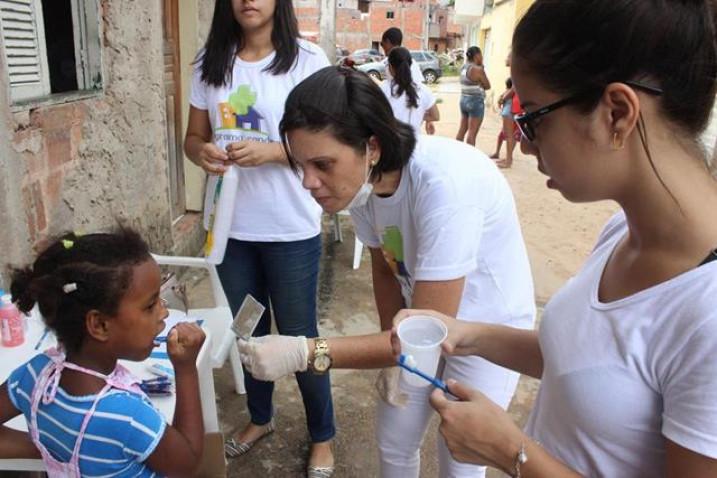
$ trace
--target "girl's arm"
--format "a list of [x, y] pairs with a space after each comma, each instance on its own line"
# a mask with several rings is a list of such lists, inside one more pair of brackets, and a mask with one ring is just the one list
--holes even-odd
[[[24, 432], [12, 429], [4, 425], [0, 426], [0, 458], [12, 459], [13, 458], [20, 458], [41, 459], [40, 453], [32, 441], [28, 432]], [[5, 423], [21, 413], [14, 405], [9, 396], [6, 382], [0, 386], [0, 422]]]
[[393, 318], [398, 311], [404, 307], [404, 301], [401, 291], [401, 287], [389, 266], [384, 257], [383, 252], [380, 248], [369, 248], [371, 256], [373, 289], [376, 306], [379, 314], [381, 330], [391, 330], [393, 323]]
[[168, 352], [175, 371], [176, 397], [175, 412], [171, 426], [167, 426], [164, 434], [159, 443], [147, 460], [147, 465], [156, 472], [170, 476], [191, 475], [191, 471], [199, 465], [203, 451], [204, 430], [196, 360], [204, 340], [204, 334], [197, 324], [180, 323], [170, 333], [167, 344]]
[[438, 108], [436, 104], [435, 103], [432, 107], [427, 110], [426, 111], [424, 115], [424, 120], [428, 122], [439, 121], [440, 119], [440, 113]]

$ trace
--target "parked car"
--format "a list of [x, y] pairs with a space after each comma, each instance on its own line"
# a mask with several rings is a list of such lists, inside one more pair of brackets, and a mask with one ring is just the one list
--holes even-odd
[[378, 50], [374, 49], [358, 49], [349, 56], [355, 66], [378, 61], [382, 60], [384, 57]]
[[339, 65], [343, 65], [344, 63], [344, 59], [348, 57], [350, 53], [348, 49], [345, 48], [340, 46], [336, 46], [336, 64]]
[[[433, 51], [415, 50], [410, 51], [413, 61], [417, 62], [424, 77], [425, 82], [429, 84], [435, 83], [442, 75], [442, 69], [438, 58]], [[366, 73], [373, 78], [379, 81], [383, 80], [386, 76], [385, 71], [385, 63], [381, 60], [359, 65], [357, 69]]]

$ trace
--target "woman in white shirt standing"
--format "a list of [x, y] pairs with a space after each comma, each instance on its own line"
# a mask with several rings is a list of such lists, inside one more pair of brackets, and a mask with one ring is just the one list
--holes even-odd
[[[286, 335], [317, 336], [316, 297], [320, 251], [320, 210], [290, 168], [280, 141], [278, 129], [286, 98], [293, 87], [315, 71], [329, 64], [326, 55], [315, 45], [299, 38], [298, 26], [291, 0], [217, 0], [208, 39], [195, 64], [188, 129], [185, 141], [185, 151], [190, 159], [210, 174], [205, 204], [205, 218], [210, 215], [217, 176], [231, 163], [240, 167], [235, 211], [225, 258], [218, 271], [234, 314], [248, 292], [267, 307], [254, 334], [259, 336], [271, 333], [271, 309], [279, 331]], [[301, 373], [296, 376], [304, 402], [312, 445], [309, 460], [308, 476], [325, 477], [331, 475], [333, 464], [330, 443], [335, 433], [329, 376]], [[274, 430], [272, 403], [273, 383], [257, 380], [247, 373], [245, 379], [251, 423], [227, 442], [226, 450], [229, 457], [246, 453], [256, 442]], [[216, 143], [227, 146], [221, 150]]]
[[409, 51], [403, 47], [393, 47], [388, 56], [388, 67], [391, 73], [381, 85], [382, 90], [386, 96], [397, 119], [411, 125], [416, 133], [420, 133], [420, 127], [424, 120], [429, 124], [440, 119], [440, 114], [437, 107], [435, 97], [429, 88], [422, 83], [414, 83], [411, 68], [413, 61]]

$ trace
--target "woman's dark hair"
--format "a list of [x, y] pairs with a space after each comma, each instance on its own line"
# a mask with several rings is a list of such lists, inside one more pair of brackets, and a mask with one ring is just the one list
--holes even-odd
[[[201, 79], [208, 84], [217, 87], [230, 84], [235, 57], [244, 44], [244, 34], [234, 15], [231, 0], [216, 0], [213, 18], [209, 34], [203, 51], [194, 63], [201, 63]], [[264, 70], [276, 75], [288, 72], [294, 64], [299, 53], [299, 46], [297, 40], [300, 36], [297, 19], [292, 4], [292, 0], [276, 0], [271, 39], [276, 53], [272, 61]]]
[[290, 153], [287, 142], [287, 133], [296, 129], [305, 129], [315, 132], [327, 130], [340, 142], [354, 148], [358, 152], [363, 154], [370, 138], [375, 136], [381, 146], [381, 158], [371, 172], [371, 179], [380, 180], [382, 173], [399, 170], [407, 164], [415, 148], [416, 140], [413, 128], [409, 125], [397, 120], [387, 99], [381, 90], [366, 74], [349, 68], [330, 66], [316, 72], [297, 85], [288, 96], [285, 105], [285, 112], [279, 128], [283, 143], [292, 167], [297, 171], [297, 165]]
[[585, 94], [576, 105], [583, 112], [594, 110], [605, 87], [611, 82], [638, 81], [661, 89], [660, 106], [666, 117], [690, 135], [696, 136], [706, 127], [715, 98], [717, 73], [717, 50], [715, 36], [715, 0], [537, 0], [516, 27], [513, 40], [513, 55], [523, 61], [529, 70], [546, 88], [566, 96]]
[[394, 73], [393, 78], [393, 82], [390, 86], [391, 94], [396, 97], [400, 97], [405, 91], [406, 95], [407, 105], [410, 108], [416, 108], [418, 105], [418, 95], [413, 81], [411, 69], [412, 59], [409, 51], [403, 47], [394, 47], [388, 55], [388, 63], [393, 69]]
[[469, 61], [473, 62], [476, 55], [481, 55], [482, 53], [481, 49], [477, 46], [470, 46], [466, 51], [466, 59]]
[[[90, 310], [97, 310], [112, 317], [116, 314], [121, 300], [131, 284], [133, 267], [151, 259], [148, 247], [139, 234], [130, 229], [121, 228], [111, 233], [101, 233], [78, 236], [73, 233], [67, 233], [57, 238], [38, 256], [33, 264], [24, 268], [11, 268], [11, 283], [10, 290], [13, 300], [21, 311], [27, 313], [37, 304], [47, 326], [54, 331], [58, 339], [68, 351], [78, 351], [86, 336], [85, 317]], [[67, 292], [62, 288], [68, 284], [76, 284], [76, 291], [69, 288]]]

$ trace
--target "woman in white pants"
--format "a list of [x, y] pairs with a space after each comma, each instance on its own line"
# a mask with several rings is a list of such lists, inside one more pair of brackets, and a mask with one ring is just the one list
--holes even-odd
[[[289, 94], [280, 129], [292, 164], [303, 171], [303, 185], [328, 214], [349, 208], [359, 239], [370, 248], [375, 299], [384, 334], [371, 337], [335, 339], [262, 338], [241, 346], [245, 361], [255, 376], [288, 373], [307, 368], [306, 355], [312, 357], [311, 369], [325, 373], [332, 359], [338, 367], [386, 366], [393, 363], [388, 335], [394, 315], [405, 306], [436, 309], [449, 314], [522, 328], [532, 328], [535, 313], [532, 283], [528, 260], [510, 187], [491, 160], [480, 151], [451, 139], [439, 137], [422, 137], [417, 141], [414, 129], [396, 119], [381, 89], [362, 73], [330, 66], [308, 77]], [[382, 476], [388, 478], [419, 477], [419, 449], [431, 412], [428, 402], [429, 387], [405, 388], [408, 398], [404, 407], [395, 407], [380, 401], [377, 430]], [[444, 372], [482, 390], [496, 402], [507, 408], [519, 375], [477, 357], [447, 358]], [[484, 467], [456, 463], [441, 444], [441, 477], [474, 477], [483, 475]], [[394, 370], [383, 375], [395, 376]]]

